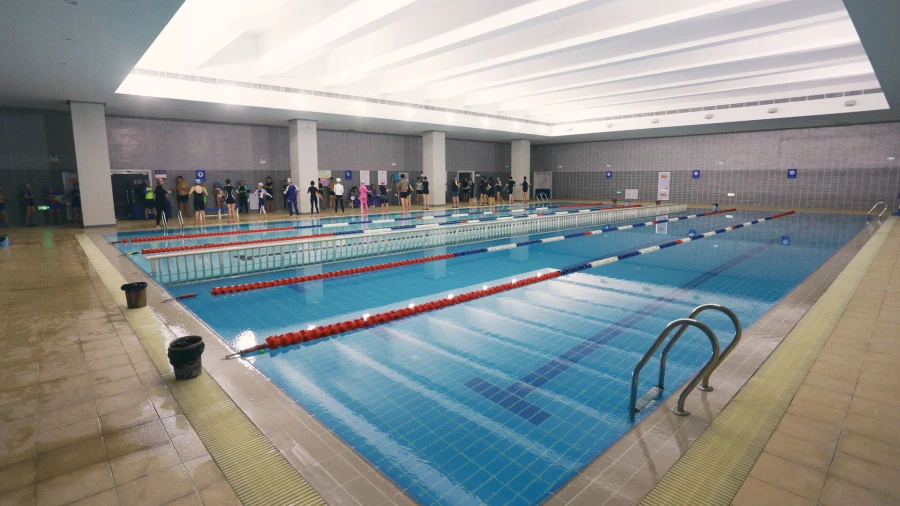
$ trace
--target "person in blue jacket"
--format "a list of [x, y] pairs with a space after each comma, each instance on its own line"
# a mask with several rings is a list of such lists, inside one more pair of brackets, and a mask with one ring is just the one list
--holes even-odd
[[284, 194], [286, 197], [287, 207], [289, 212], [289, 216], [292, 217], [295, 213], [299, 219], [300, 214], [297, 199], [299, 191], [298, 187], [292, 183], [292, 179], [288, 178], [286, 181], [287, 185], [284, 189]]

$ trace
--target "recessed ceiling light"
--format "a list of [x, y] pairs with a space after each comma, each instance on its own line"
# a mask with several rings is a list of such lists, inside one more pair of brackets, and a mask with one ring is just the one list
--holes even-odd
[[887, 159], [890, 161], [893, 161], [897, 158], [894, 156], [889, 156]]

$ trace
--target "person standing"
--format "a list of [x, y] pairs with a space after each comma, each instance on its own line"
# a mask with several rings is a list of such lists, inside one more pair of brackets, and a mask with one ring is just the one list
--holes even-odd
[[475, 191], [475, 184], [471, 178], [467, 178], [466, 182], [467, 190], [467, 201], [471, 207], [471, 203], [474, 199]]
[[368, 214], [368, 202], [369, 190], [366, 185], [365, 182], [361, 182], [359, 189], [359, 201], [360, 205], [361, 215], [365, 215]]
[[426, 176], [422, 176], [422, 180], [421, 182], [422, 188], [421, 192], [422, 196], [423, 209], [428, 211], [429, 207], [430, 184]]
[[263, 183], [259, 182], [258, 187], [254, 192], [255, 197], [258, 199], [258, 222], [261, 222], [264, 214], [266, 216], [265, 221], [268, 222], [266, 207], [267, 202], [271, 202], [273, 197], [265, 188]]
[[181, 175], [176, 177], [175, 191], [178, 210], [182, 215], [183, 218], [190, 215], [189, 207], [189, 199], [190, 187]]
[[149, 180], [145, 182], [143, 190], [144, 198], [143, 200], [144, 202], [145, 220], [149, 219], [149, 215], [150, 211], [154, 206], [154, 197], [153, 188]]
[[45, 195], [48, 203], [51, 224], [55, 221], [57, 225], [61, 225], [60, 210], [61, 205], [60, 204], [59, 196], [54, 190], [52, 185], [48, 185]]
[[299, 190], [292, 182], [292, 178], [288, 178], [285, 182], [286, 186], [284, 190], [284, 194], [286, 198], [287, 208], [289, 212], [289, 217], [293, 217], [294, 212], [299, 219], [300, 214], [297, 201]]
[[24, 191], [24, 202], [26, 209], [26, 227], [36, 227], [36, 207], [34, 195], [32, 193], [30, 184], [26, 183]]
[[335, 180], [332, 176], [331, 178], [329, 178], [328, 190], [329, 208], [333, 207], [335, 204], [335, 192], [334, 194], [335, 186]]
[[154, 205], [156, 217], [156, 229], [160, 228], [160, 223], [163, 217], [165, 210], [167, 200], [165, 195], [172, 193], [163, 187], [163, 178], [157, 178], [157, 184], [154, 190]]
[[405, 174], [401, 174], [401, 177], [397, 184], [399, 196], [400, 197], [401, 209], [402, 212], [409, 212], [410, 204], [409, 200], [410, 194], [410, 186]]
[[214, 194], [216, 202], [216, 209], [222, 209], [224, 206], [224, 193], [220, 183], [216, 182], [214, 185]]
[[516, 184], [514, 179], [511, 175], [507, 183], [507, 189], [509, 202], [509, 206], [514, 204], [514, 192]]
[[334, 187], [334, 211], [336, 215], [338, 206], [339, 204], [343, 214], [345, 212], [343, 199], [344, 193], [344, 188], [341, 183], [341, 179], [337, 177]]
[[494, 193], [495, 201], [497, 205], [501, 205], [500, 202], [502, 199], [502, 193], [504, 186], [500, 178], [496, 176], [494, 183]]
[[228, 219], [228, 223], [238, 223], [238, 215], [236, 211], [237, 197], [236, 189], [232, 185], [230, 179], [226, 179], [226, 184], [223, 190], [224, 200], [227, 209]]
[[319, 200], [321, 193], [316, 186], [315, 181], [310, 181], [310, 185], [308, 188], [307, 192], [309, 195], [310, 204], [311, 208], [311, 212], [320, 213], [319, 204]]
[[6, 208], [5, 198], [2, 191], [2, 184], [0, 184], [0, 214], [3, 218], [7, 228], [11, 228], [10, 227], [8, 216]]
[[239, 207], [243, 210], [245, 214], [249, 214], [249, 199], [250, 191], [243, 180], [241, 180], [237, 189], [239, 202]]
[[413, 197], [413, 201], [417, 201], [421, 205], [423, 204], [422, 197], [423, 185], [422, 180], [423, 182], [422, 176], [418, 176], [414, 188], [415, 193]]
[[454, 177], [451, 183], [451, 192], [452, 208], [458, 208], [459, 200], [459, 195], [461, 187], [459, 182], [458, 177]]
[[268, 196], [266, 198], [265, 202], [266, 212], [273, 212], [274, 204], [274, 184], [271, 177], [267, 177], [265, 183], [264, 188]]
[[528, 202], [529, 192], [529, 184], [527, 180], [527, 177], [523, 176], [523, 181], [521, 185], [522, 189], [523, 204]]
[[[291, 179], [292, 178], [288, 178], [283, 180], [282, 184], [283, 192], [283, 210], [288, 210], [290, 215], [289, 204], [289, 200], [287, 192], [284, 192], [290, 183]], [[299, 215], [299, 211], [297, 214]], [[296, 191], [295, 194], [296, 196]], [[295, 202], [296, 204], [296, 199]]]
[[386, 181], [382, 181], [379, 186], [380, 205], [383, 213], [389, 206], [389, 191], [386, 184]]
[[73, 182], [73, 188], [71, 191], [71, 197], [72, 219], [74, 223], [78, 223], [83, 222], [83, 218], [81, 208], [81, 202], [80, 187], [78, 182]]
[[198, 177], [195, 181], [196, 184], [190, 189], [190, 193], [193, 199], [193, 203], [195, 226], [205, 225], [205, 213], [207, 190], [201, 185], [201, 181]]

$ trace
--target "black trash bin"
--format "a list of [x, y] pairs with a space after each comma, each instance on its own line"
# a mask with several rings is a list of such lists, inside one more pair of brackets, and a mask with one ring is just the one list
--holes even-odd
[[127, 305], [128, 309], [142, 308], [146, 306], [146, 294], [147, 282], [133, 282], [121, 286], [121, 290], [125, 291]]
[[174, 369], [175, 376], [177, 380], [185, 380], [194, 378], [198, 376], [202, 373], [202, 369], [201, 356], [205, 348], [202, 338], [198, 336], [187, 336], [176, 339], [169, 344], [167, 355]]

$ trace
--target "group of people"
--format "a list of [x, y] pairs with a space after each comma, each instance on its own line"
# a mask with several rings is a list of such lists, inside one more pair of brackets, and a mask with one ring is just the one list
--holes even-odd
[[[483, 176], [477, 184], [468, 178], [461, 182], [458, 177], [454, 177], [450, 185], [450, 189], [453, 208], [459, 208], [460, 196], [462, 195], [465, 201], [474, 201], [476, 186], [479, 191], [479, 199], [476, 205], [494, 206], [501, 203], [503, 191], [507, 194], [509, 206], [514, 204], [514, 194], [517, 184], [511, 175], [507, 182], [503, 183], [499, 177], [492, 179]], [[521, 184], [522, 194], [522, 203], [528, 203], [529, 184], [525, 176]]]
[[[50, 183], [44, 191], [44, 198], [47, 204], [51, 224], [62, 224], [60, 210], [65, 199], [65, 195], [55, 190], [54, 186]], [[37, 227], [37, 197], [30, 183], [26, 183], [23, 192], [23, 201], [25, 205], [25, 217], [26, 227]], [[82, 221], [81, 204], [81, 198], [79, 184], [75, 182], [69, 194], [69, 201], [72, 211], [72, 220], [77, 223]], [[0, 216], [6, 226], [10, 226], [2, 184], [0, 184]]]

